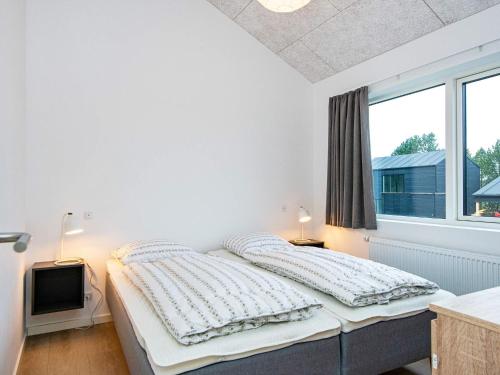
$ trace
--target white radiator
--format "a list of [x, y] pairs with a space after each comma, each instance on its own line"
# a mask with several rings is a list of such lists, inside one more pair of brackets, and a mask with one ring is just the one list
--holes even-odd
[[440, 248], [405, 242], [372, 237], [369, 246], [369, 259], [418, 275], [435, 282], [443, 289], [459, 295], [465, 294], [484, 289], [500, 286], [500, 257], [470, 252]]

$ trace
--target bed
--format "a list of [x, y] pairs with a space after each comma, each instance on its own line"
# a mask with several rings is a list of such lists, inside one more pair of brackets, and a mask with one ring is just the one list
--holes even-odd
[[314, 317], [305, 321], [282, 323], [212, 339], [203, 343], [187, 346], [177, 343], [165, 329], [154, 311], [137, 288], [128, 281], [121, 271], [122, 264], [114, 259], [107, 262], [106, 297], [131, 375], [158, 375], [187, 374], [193, 375], [232, 374], [340, 374], [340, 324], [327, 309], [319, 309]]
[[[320, 300], [326, 309], [333, 313], [341, 323], [340, 350], [341, 374], [348, 375], [379, 374], [425, 358], [430, 357], [431, 346], [430, 325], [431, 320], [435, 318], [435, 314], [427, 310], [429, 303], [451, 297], [454, 295], [441, 289], [434, 294], [414, 297], [392, 302], [386, 305], [374, 305], [361, 308], [352, 308], [341, 303], [331, 296], [325, 294], [299, 283], [283, 277], [288, 282], [301, 291], [313, 296]], [[209, 252], [207, 254], [246, 263], [254, 267], [246, 260], [224, 249]]]

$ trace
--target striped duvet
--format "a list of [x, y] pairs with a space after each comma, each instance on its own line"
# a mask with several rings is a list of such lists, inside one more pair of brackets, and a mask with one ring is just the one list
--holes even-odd
[[256, 271], [244, 265], [194, 252], [190, 252], [168, 256], [160, 261], [127, 264], [122, 271], [143, 293], [150, 302], [168, 330], [180, 343], [188, 345], [204, 341], [216, 336], [220, 336], [255, 328], [268, 323], [303, 320], [311, 317], [314, 309], [321, 306], [317, 300], [301, 293], [292, 287], [263, 272]]
[[439, 288], [436, 284], [418, 276], [375, 262], [326, 249], [310, 247], [298, 247], [289, 245], [279, 247], [267, 248], [251, 248], [244, 251], [238, 251], [239, 255], [256, 265], [304, 284], [310, 287], [331, 295], [348, 306], [360, 307], [375, 304], [385, 304], [392, 300], [427, 294], [435, 293]]

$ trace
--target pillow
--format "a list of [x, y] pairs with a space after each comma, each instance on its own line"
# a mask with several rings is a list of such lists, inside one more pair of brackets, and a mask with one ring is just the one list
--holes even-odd
[[252, 249], [258, 249], [262, 250], [280, 248], [284, 246], [289, 247], [293, 247], [290, 243], [284, 239], [276, 235], [269, 233], [250, 233], [252, 234], [240, 235], [234, 236], [228, 239], [223, 242], [223, 246], [227, 249], [236, 254], [241, 255], [246, 251]]
[[175, 255], [188, 252], [194, 252], [194, 250], [188, 247], [180, 245], [174, 242], [166, 240], [142, 240], [140, 241], [136, 241], [125, 245], [114, 251], [113, 250], [112, 256], [120, 261], [124, 264], [128, 264], [134, 262], [149, 262]]

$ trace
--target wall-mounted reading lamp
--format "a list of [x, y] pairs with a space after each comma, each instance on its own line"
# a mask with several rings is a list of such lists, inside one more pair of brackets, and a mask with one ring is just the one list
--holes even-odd
[[0, 243], [14, 243], [13, 247], [14, 251], [20, 253], [25, 251], [31, 238], [31, 235], [27, 233], [19, 233], [13, 232], [15, 233], [0, 233]]

